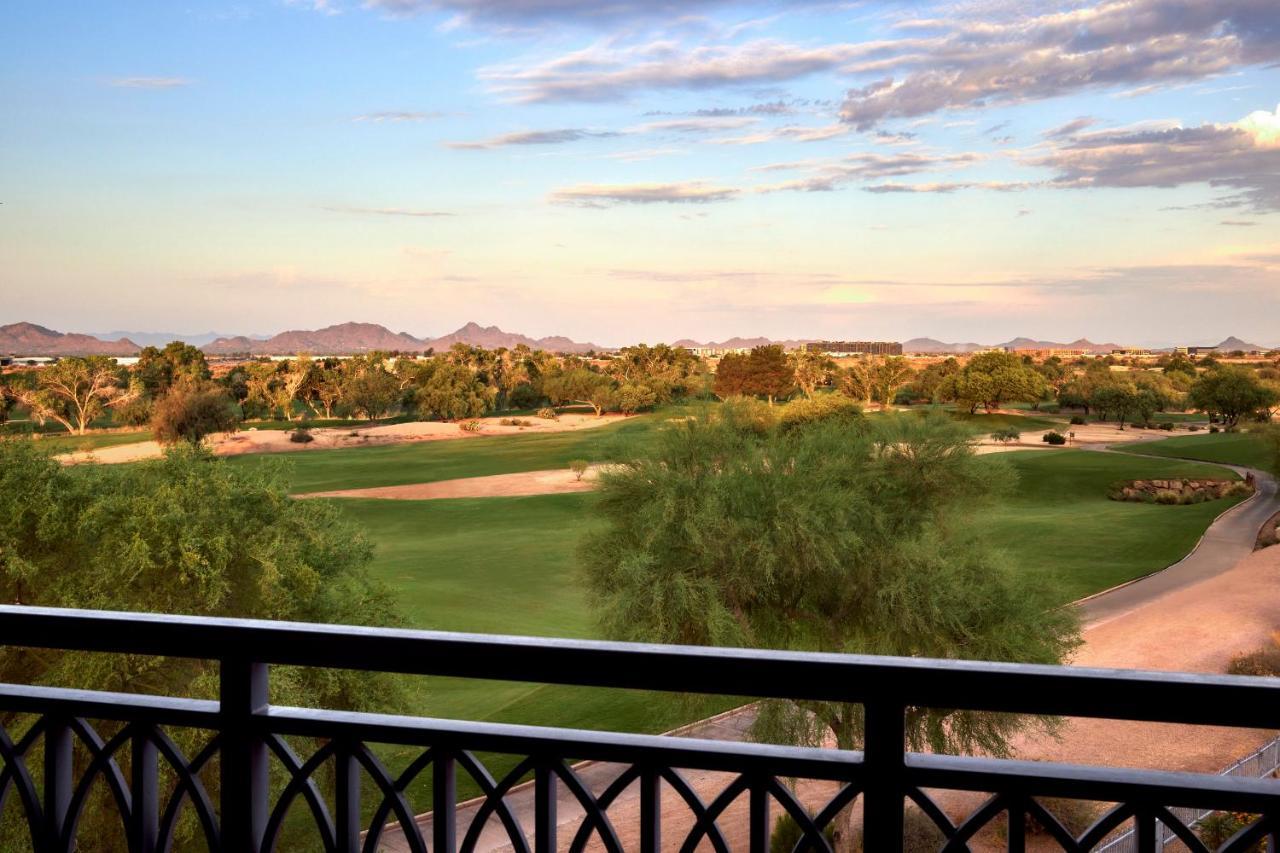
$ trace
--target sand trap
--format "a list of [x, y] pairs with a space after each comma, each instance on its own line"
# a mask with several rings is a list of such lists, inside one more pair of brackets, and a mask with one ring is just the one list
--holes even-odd
[[302, 494], [295, 497], [366, 498], [404, 500], [413, 500], [540, 495], [591, 491], [600, 468], [594, 467], [587, 470], [581, 479], [569, 469], [536, 471], [449, 480], [427, 483]]
[[[1069, 438], [1067, 445], [1049, 445], [1043, 441], [1043, 436], [1049, 429], [1024, 430], [1018, 441], [1005, 443], [983, 436], [973, 443], [974, 450], [978, 455], [1033, 449], [1043, 450], [1062, 449], [1084, 446], [1103, 446], [1147, 442], [1173, 437], [1176, 433], [1155, 429], [1146, 429], [1128, 426], [1122, 431], [1114, 424], [1064, 425], [1055, 430]], [[1074, 431], [1074, 439], [1068, 436]]]
[[[364, 427], [317, 428], [311, 431], [314, 441], [307, 443], [290, 442], [288, 430], [256, 430], [250, 425], [238, 432], [211, 437], [208, 442], [216, 455], [227, 456], [244, 454], [306, 451], [430, 441], [465, 439], [488, 436], [576, 431], [606, 426], [632, 416], [609, 414], [598, 417], [589, 414], [567, 413], [554, 420], [532, 417], [519, 419], [527, 422], [528, 426], [503, 426], [499, 416], [479, 419], [481, 427], [478, 431], [463, 431], [458, 423], [434, 422], [413, 422]], [[65, 464], [77, 464], [86, 462], [121, 463], [159, 457], [163, 450], [157, 442], [147, 441], [88, 452], [67, 453], [56, 457]]]

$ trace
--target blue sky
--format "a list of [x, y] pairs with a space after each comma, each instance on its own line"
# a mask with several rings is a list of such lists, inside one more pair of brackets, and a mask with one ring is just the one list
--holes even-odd
[[9, 3], [0, 12], [0, 323], [24, 319], [61, 329], [268, 332], [362, 319], [419, 335], [444, 333], [472, 319], [534, 334], [565, 334], [606, 344], [741, 335], [998, 341], [1018, 334], [1142, 343], [1213, 342], [1229, 334], [1280, 344], [1280, 14], [1272, 0], [1160, 0], [790, 3], [545, 0], [264, 0], [252, 3]]

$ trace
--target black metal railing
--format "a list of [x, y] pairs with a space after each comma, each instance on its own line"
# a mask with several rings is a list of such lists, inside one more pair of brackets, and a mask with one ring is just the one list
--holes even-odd
[[[292, 805], [298, 803], [324, 851], [377, 851], [393, 833], [403, 850], [438, 852], [478, 849], [483, 831], [496, 831], [516, 853], [576, 850], [768, 850], [772, 815], [789, 813], [801, 827], [797, 850], [829, 850], [824, 831], [851, 802], [861, 797], [865, 851], [902, 850], [905, 803], [912, 802], [942, 831], [944, 850], [967, 850], [978, 832], [1001, 820], [1008, 850], [1023, 850], [1032, 820], [1064, 851], [1091, 851], [1119, 827], [1133, 825], [1140, 850], [1156, 851], [1156, 825], [1163, 822], [1192, 852], [1209, 849], [1168, 810], [1177, 807], [1246, 812], [1260, 817], [1220, 850], [1280, 849], [1280, 781], [911, 753], [903, 748], [906, 709], [924, 707], [1270, 729], [1280, 728], [1280, 682], [1270, 679], [862, 656], [608, 643], [12, 606], [0, 606], [0, 645], [195, 658], [221, 662], [218, 701], [0, 684], [0, 711], [34, 720], [16, 740], [0, 729], [0, 813], [15, 794], [33, 851], [75, 850], [78, 823], [91, 785], [105, 782], [120, 819], [121, 847], [146, 852], [171, 849], [177, 824], [185, 819], [210, 851], [274, 850]], [[273, 706], [266, 700], [270, 664], [695, 693], [857, 703], [865, 708], [865, 750], [861, 752], [483, 723]], [[1074, 835], [1044, 806], [1044, 798], [1078, 799], [1111, 804], [1088, 829]], [[951, 820], [927, 790], [985, 793], [984, 803], [958, 823]], [[792, 789], [791, 780], [822, 780], [827, 786], [820, 808], [807, 812]], [[370, 745], [412, 747], [416, 757], [392, 773]], [[185, 755], [170, 734], [179, 729], [210, 733], [197, 751]], [[575, 761], [611, 762], [609, 777], [586, 784]], [[510, 769], [495, 779], [477, 753], [517, 756]], [[707, 801], [687, 775], [705, 770], [723, 782]], [[640, 816], [625, 833], [611, 819], [625, 799]], [[481, 794], [464, 810], [457, 806], [460, 778]], [[111, 722], [115, 733], [104, 740], [90, 721]], [[410, 790], [429, 789], [430, 801], [416, 808]], [[304, 758], [296, 754], [288, 738], [315, 746]], [[204, 780], [217, 768], [217, 795], [210, 797]]]

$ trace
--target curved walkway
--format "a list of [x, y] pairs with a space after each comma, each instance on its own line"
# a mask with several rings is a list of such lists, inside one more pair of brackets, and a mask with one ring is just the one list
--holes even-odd
[[[1276, 479], [1266, 472], [1241, 466], [1187, 459], [1228, 468], [1242, 476], [1253, 475], [1257, 489], [1254, 495], [1224, 512], [1212, 522], [1192, 552], [1171, 566], [1081, 600], [1080, 607], [1085, 623], [1095, 625], [1110, 620], [1171, 593], [1229, 571], [1252, 552], [1262, 526], [1280, 510], [1280, 499]], [[1095, 446], [1088, 449], [1098, 452], [1123, 452]]]

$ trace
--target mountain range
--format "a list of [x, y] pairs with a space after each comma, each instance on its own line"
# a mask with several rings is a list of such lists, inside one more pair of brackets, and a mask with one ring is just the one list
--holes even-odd
[[[590, 342], [582, 343], [560, 336], [536, 338], [470, 322], [453, 332], [436, 338], [419, 338], [404, 332], [394, 332], [378, 324], [349, 322], [315, 330], [291, 330], [269, 337], [194, 335], [110, 332], [99, 336], [59, 332], [26, 321], [0, 327], [0, 354], [32, 356], [98, 355], [135, 356], [144, 345], [162, 345], [171, 340], [183, 340], [194, 345], [203, 338], [202, 350], [211, 355], [290, 355], [302, 352], [314, 354], [349, 354], [376, 350], [423, 351], [428, 349], [445, 350], [457, 342], [487, 348], [513, 348], [519, 345], [561, 353], [584, 353], [609, 349]], [[962, 354], [990, 348], [1078, 350], [1102, 354], [1121, 348], [1113, 343], [1096, 344], [1084, 338], [1064, 343], [1020, 337], [999, 344], [987, 345], [972, 342], [948, 343], [931, 338], [913, 338], [902, 343], [906, 353]], [[724, 341], [703, 343], [690, 339], [676, 340], [674, 346], [733, 349], [775, 344], [794, 349], [813, 340], [733, 337]], [[1266, 350], [1233, 336], [1214, 347], [1221, 352]]]

